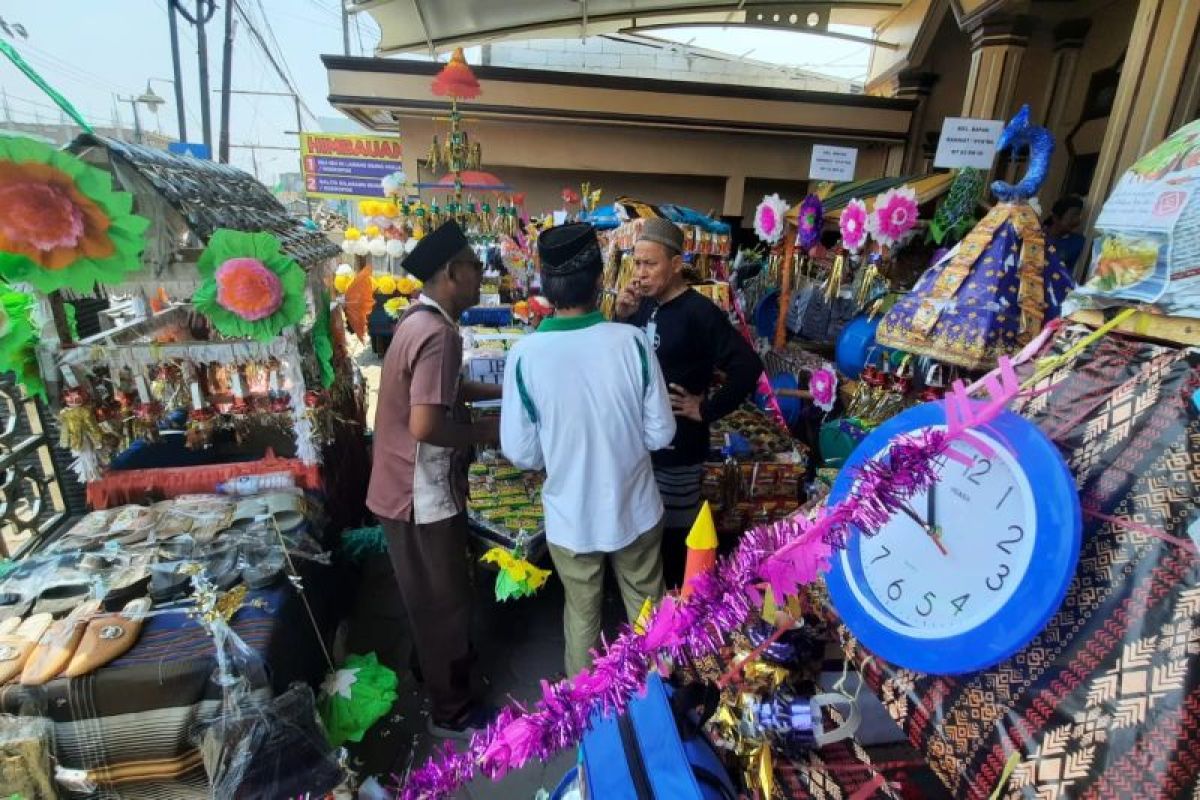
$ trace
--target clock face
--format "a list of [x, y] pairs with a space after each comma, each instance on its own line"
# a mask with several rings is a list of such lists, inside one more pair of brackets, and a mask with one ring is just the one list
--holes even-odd
[[[1082, 517], [1075, 480], [1056, 447], [1033, 423], [1005, 410], [949, 445], [965, 462], [943, 456], [935, 466], [938, 478], [931, 493], [914, 495], [877, 533], [853, 533], [825, 576], [830, 600], [839, 617], [867, 650], [895, 665], [931, 674], [962, 674], [994, 665], [1026, 646], [1058, 610], [1075, 573], [1081, 541]], [[891, 444], [903, 437], [919, 437], [929, 429], [945, 429], [945, 404], [936, 401], [908, 409], [872, 431], [846, 461], [831, 490], [830, 506], [854, 494], [858, 470], [871, 459], [885, 457]]]
[[[1001, 443], [979, 431], [973, 435], [987, 445], [986, 456], [963, 440], [950, 446], [971, 461], [969, 466], [943, 456], [934, 467], [939, 478], [930, 491], [913, 496], [904, 512], [895, 514], [885, 527], [840, 554], [853, 592], [879, 624], [915, 638], [938, 639], [974, 629], [1003, 609], [1029, 571], [1038, 530], [1030, 484], [1021, 465]], [[886, 447], [872, 457], [886, 454]]]

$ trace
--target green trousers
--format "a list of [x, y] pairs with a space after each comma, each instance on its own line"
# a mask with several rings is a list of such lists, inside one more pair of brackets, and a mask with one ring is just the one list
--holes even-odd
[[564, 630], [566, 646], [565, 663], [567, 675], [572, 676], [591, 665], [591, 649], [598, 645], [602, 626], [602, 605], [606, 564], [611, 561], [629, 622], [635, 622], [646, 598], [656, 601], [664, 594], [661, 550], [662, 527], [661, 523], [639, 536], [633, 543], [616, 552], [577, 553], [549, 543], [551, 559], [565, 590]]

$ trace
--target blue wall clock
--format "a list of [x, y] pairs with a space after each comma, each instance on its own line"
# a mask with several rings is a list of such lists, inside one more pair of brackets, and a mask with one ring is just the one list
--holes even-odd
[[[1012, 655], [1040, 632], [1058, 609], [1076, 571], [1082, 532], [1081, 511], [1075, 481], [1055, 446], [1035, 425], [1007, 410], [992, 421], [970, 431], [993, 452], [984, 454], [964, 440], [949, 445], [970, 460], [970, 466], [942, 457], [937, 465], [938, 479], [929, 492], [918, 494], [879, 531], [870, 536], [857, 532], [836, 556], [826, 579], [833, 606], [852, 633], [875, 655], [899, 666], [933, 674], [959, 674], [984, 669]], [[911, 408], [878, 427], [854, 450], [833, 486], [830, 504], [845, 498], [850, 490], [854, 468], [884, 453], [896, 437], [946, 425], [944, 406], [940, 401]]]

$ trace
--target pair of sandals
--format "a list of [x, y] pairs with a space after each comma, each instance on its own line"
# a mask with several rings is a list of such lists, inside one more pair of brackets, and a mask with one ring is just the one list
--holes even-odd
[[281, 533], [286, 534], [294, 532], [305, 526], [307, 522], [305, 499], [300, 489], [292, 491], [281, 491], [242, 499], [235, 505], [231, 527], [240, 530], [249, 529], [271, 517]]
[[36, 613], [25, 619], [12, 617], [0, 623], [0, 686], [14, 680], [25, 686], [40, 686], [59, 676], [73, 678], [88, 674], [125, 654], [136, 642], [145, 618], [151, 607], [151, 599], [143, 597], [129, 601], [120, 612], [102, 612], [101, 600], [94, 600], [78, 605], [63, 619], [55, 621], [49, 613]]
[[211, 548], [199, 555], [184, 549], [185, 542], [180, 542], [162, 555], [178, 560], [161, 562], [151, 567], [150, 594], [155, 601], [160, 603], [175, 599], [187, 593], [191, 586], [191, 576], [183, 569], [189, 559], [199, 561], [210, 582], [220, 591], [227, 591], [243, 581], [249, 589], [263, 589], [274, 585], [285, 572], [285, 557], [280, 547], [256, 543], [224, 544]]

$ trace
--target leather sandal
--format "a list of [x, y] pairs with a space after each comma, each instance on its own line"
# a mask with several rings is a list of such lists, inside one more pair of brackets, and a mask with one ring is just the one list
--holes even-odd
[[78, 607], [66, 618], [51, 624], [25, 663], [21, 675], [20, 682], [25, 686], [40, 686], [55, 678], [68, 666], [83, 636], [90, 619], [100, 607], [100, 601], [91, 601]]
[[0, 636], [0, 684], [7, 683], [20, 674], [29, 657], [53, 620], [50, 614], [34, 614], [21, 622], [17, 617], [5, 622], [10, 625], [13, 619], [19, 623], [12, 632]]
[[149, 598], [143, 597], [131, 601], [118, 613], [105, 613], [94, 617], [88, 622], [80, 642], [64, 673], [69, 678], [85, 675], [115, 660], [126, 653], [136, 643], [151, 603]]

